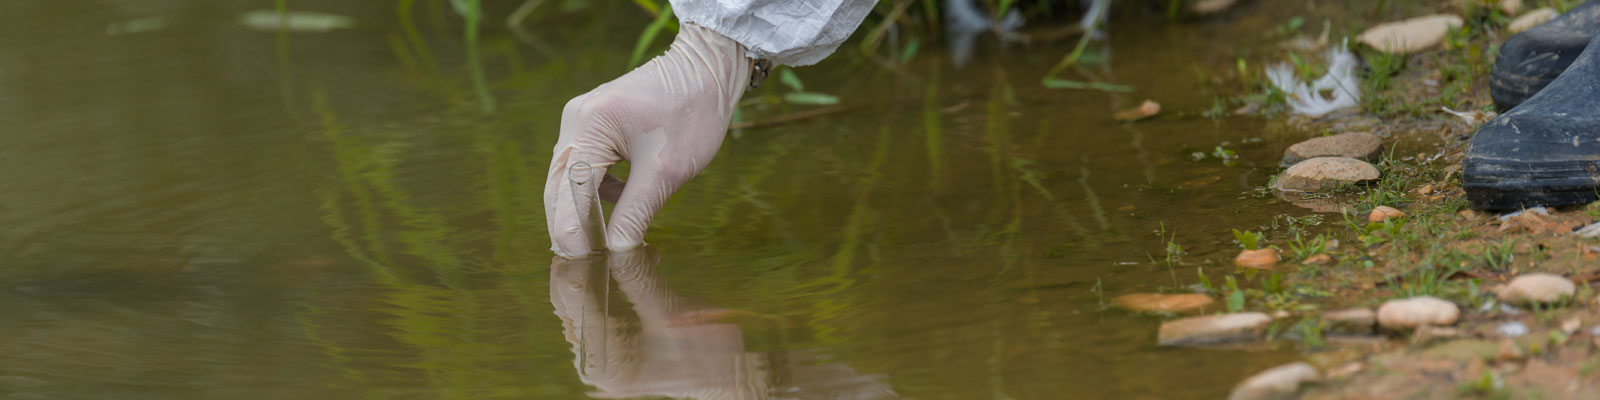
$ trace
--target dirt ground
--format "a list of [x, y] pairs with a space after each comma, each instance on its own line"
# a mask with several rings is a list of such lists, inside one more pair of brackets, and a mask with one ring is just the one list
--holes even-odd
[[[1266, 232], [1268, 243], [1280, 249], [1285, 283], [1296, 293], [1322, 293], [1315, 310], [1301, 308], [1295, 313], [1308, 316], [1345, 307], [1374, 308], [1386, 300], [1427, 294], [1454, 302], [1462, 311], [1454, 326], [1367, 335], [1338, 335], [1316, 326], [1280, 336], [1303, 341], [1307, 360], [1323, 372], [1321, 382], [1302, 388], [1301, 397], [1310, 399], [1493, 398], [1600, 399], [1600, 302], [1591, 286], [1600, 281], [1600, 239], [1579, 237], [1574, 231], [1600, 220], [1600, 203], [1510, 216], [1472, 210], [1461, 185], [1461, 160], [1477, 123], [1440, 110], [1492, 112], [1487, 73], [1511, 15], [1499, 9], [1501, 2], [1459, 1], [1425, 1], [1420, 9], [1465, 16], [1466, 26], [1450, 34], [1442, 45], [1397, 59], [1357, 45], [1364, 83], [1362, 106], [1314, 119], [1292, 115], [1273, 104], [1272, 93], [1239, 92], [1235, 113], [1256, 115], [1267, 123], [1315, 134], [1368, 129], [1385, 137], [1385, 155], [1376, 163], [1383, 176], [1378, 182], [1322, 195], [1278, 195], [1282, 200], [1321, 210], [1345, 210], [1321, 217], [1319, 223], [1296, 226], [1294, 217], [1283, 228]], [[1576, 298], [1560, 304], [1536, 307], [1507, 305], [1497, 301], [1494, 290], [1520, 274], [1546, 272], [1567, 277], [1579, 285]], [[1405, 216], [1371, 224], [1367, 215], [1378, 205], [1403, 210]], [[1322, 265], [1302, 264], [1316, 254], [1328, 254], [1334, 262]], [[1563, 2], [1527, 1], [1522, 10], [1543, 6], [1568, 7]], [[1235, 84], [1248, 89], [1262, 86], [1243, 74]], [[1254, 299], [1272, 301], [1271, 290], [1262, 289]], [[1320, 52], [1303, 51], [1307, 58]]]

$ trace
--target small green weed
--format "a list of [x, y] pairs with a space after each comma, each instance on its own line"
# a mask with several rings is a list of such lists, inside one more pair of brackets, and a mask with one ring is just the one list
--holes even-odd
[[1225, 285], [1223, 289], [1226, 293], [1226, 305], [1228, 312], [1237, 312], [1244, 309], [1245, 301], [1245, 294], [1243, 290], [1239, 288], [1237, 280], [1232, 274], [1225, 276], [1226, 280]]
[[1294, 253], [1296, 259], [1305, 259], [1311, 256], [1324, 252], [1327, 245], [1328, 240], [1324, 235], [1320, 234], [1308, 241], [1303, 240], [1298, 231], [1289, 243], [1290, 250]]
[[1312, 317], [1307, 317], [1301, 319], [1287, 329], [1288, 333], [1292, 334], [1298, 337], [1302, 344], [1307, 347], [1313, 349], [1325, 347], [1327, 344], [1324, 338], [1324, 334], [1325, 328], [1320, 318]]
[[1211, 156], [1221, 160], [1225, 166], [1231, 167], [1236, 165], [1239, 157], [1235, 151], [1226, 149], [1220, 146], [1216, 146], [1211, 154]]
[[1176, 230], [1169, 232], [1165, 229], [1164, 222], [1161, 222], [1158, 226], [1154, 233], [1165, 242], [1165, 261], [1169, 268], [1181, 261], [1181, 256], [1186, 254], [1184, 247], [1176, 242]]
[[1459, 384], [1456, 391], [1459, 396], [1473, 396], [1483, 398], [1508, 399], [1512, 397], [1505, 390], [1504, 383], [1501, 379], [1493, 370], [1487, 370], [1479, 378]]
[[1261, 248], [1261, 243], [1264, 235], [1262, 233], [1251, 231], [1240, 231], [1235, 228], [1232, 232], [1236, 243], [1246, 250], [1257, 250]]
[[1090, 288], [1090, 292], [1095, 295], [1097, 304], [1099, 311], [1105, 311], [1110, 309], [1110, 305], [1104, 299], [1104, 288], [1101, 279], [1097, 278], [1095, 284]]
[[1303, 17], [1296, 16], [1277, 26], [1274, 31], [1277, 37], [1289, 37], [1300, 33], [1305, 21]]
[[1511, 265], [1515, 260], [1514, 248], [1517, 242], [1513, 239], [1502, 240], [1498, 245], [1490, 245], [1486, 244], [1479, 253], [1482, 264], [1491, 270], [1496, 271], [1505, 271], [1509, 269]]

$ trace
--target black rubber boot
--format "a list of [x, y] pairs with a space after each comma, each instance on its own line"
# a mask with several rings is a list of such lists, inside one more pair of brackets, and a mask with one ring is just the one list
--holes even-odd
[[1463, 185], [1473, 206], [1480, 209], [1507, 210], [1539, 206], [1563, 206], [1589, 203], [1600, 197], [1600, 35], [1594, 35], [1587, 47], [1570, 66], [1544, 89], [1526, 101], [1481, 126], [1470, 141], [1463, 167]]
[[1600, 32], [1600, 0], [1592, 0], [1579, 5], [1550, 21], [1513, 36], [1502, 45], [1492, 69], [1490, 81], [1490, 94], [1497, 108], [1504, 111], [1514, 107], [1537, 93], [1564, 71], [1583, 50], [1593, 36]]

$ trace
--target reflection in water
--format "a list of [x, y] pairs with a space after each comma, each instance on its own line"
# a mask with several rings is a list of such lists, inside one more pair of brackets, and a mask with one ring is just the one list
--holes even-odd
[[[548, 3], [523, 25], [557, 49], [534, 55], [506, 32], [485, 26], [480, 55], [501, 112], [484, 118], [471, 83], [461, 20], [446, 1], [284, 2], [291, 9], [350, 15], [358, 28], [324, 34], [275, 35], [238, 27], [236, 15], [276, 3], [136, 1], [115, 2], [0, 2], [9, 35], [0, 36], [0, 119], [9, 125], [0, 230], [0, 397], [155, 399], [275, 398], [580, 399], [587, 390], [599, 396], [1016, 398], [1219, 398], [1240, 378], [1300, 355], [1158, 348], [1153, 340], [1159, 319], [1102, 309], [1103, 299], [1123, 293], [1180, 290], [1198, 270], [1194, 264], [1146, 262], [1166, 244], [1148, 230], [1180, 228], [1192, 261], [1231, 258], [1227, 228], [1299, 210], [1278, 200], [1239, 196], [1266, 179], [1245, 166], [1277, 161], [1273, 136], [1258, 147], [1239, 147], [1240, 167], [1189, 160], [1188, 153], [1260, 135], [1259, 122], [1161, 118], [1126, 127], [1109, 121], [1105, 92], [1048, 90], [1036, 82], [1071, 43], [1039, 43], [1022, 51], [997, 51], [957, 71], [939, 47], [928, 46], [890, 79], [850, 61], [856, 51], [802, 72], [810, 85], [869, 110], [771, 126], [728, 141], [712, 165], [674, 197], [651, 229], [651, 242], [672, 256], [657, 269], [654, 255], [626, 255], [607, 261], [548, 264], [541, 191], [562, 102], [618, 74], [635, 37], [614, 27], [650, 21], [629, 2], [590, 2], [581, 13]], [[1137, 94], [1184, 111], [1205, 105], [1189, 74], [1173, 73], [1173, 65], [1234, 65], [1211, 39], [1273, 27], [1283, 19], [1261, 19], [1254, 25], [1140, 26], [1093, 47], [1103, 53], [1073, 72], [1098, 81], [1139, 76]], [[166, 17], [164, 30], [106, 38], [106, 21]], [[755, 120], [805, 110], [751, 106]], [[679, 294], [691, 294], [743, 313], [699, 306]], [[517, 1], [482, 1], [486, 10], [509, 10]]]
[[[594, 257], [582, 260], [552, 259], [550, 282], [550, 299], [575, 356], [574, 365], [581, 380], [597, 389], [591, 396], [603, 398], [623, 398], [657, 396], [702, 399], [876, 399], [897, 397], [883, 376], [863, 375], [843, 364], [822, 362], [821, 355], [802, 350], [746, 351], [743, 330], [729, 319], [742, 313], [698, 304], [674, 292], [656, 272], [659, 259], [655, 249], [648, 247], [625, 253], [612, 253], [601, 266]], [[620, 292], [631, 308], [612, 302], [612, 290]]]
[[947, 42], [951, 61], [955, 68], [960, 69], [971, 59], [975, 39], [983, 33], [992, 31], [1003, 34], [1008, 34], [1022, 27], [1023, 19], [1019, 11], [1013, 10], [1002, 20], [996, 24], [980, 12], [972, 0], [949, 0], [945, 2]]

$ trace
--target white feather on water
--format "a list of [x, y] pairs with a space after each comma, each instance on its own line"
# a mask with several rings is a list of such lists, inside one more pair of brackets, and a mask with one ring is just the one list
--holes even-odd
[[[1327, 54], [1328, 66], [1326, 74], [1308, 85], [1295, 78], [1292, 67], [1287, 63], [1280, 63], [1269, 67], [1266, 71], [1267, 77], [1272, 84], [1285, 93], [1289, 105], [1294, 113], [1314, 117], [1318, 117], [1336, 110], [1359, 105], [1360, 95], [1359, 81], [1354, 74], [1359, 61], [1341, 44], [1329, 50]], [[1331, 97], [1323, 95], [1324, 91], [1330, 92]]]

